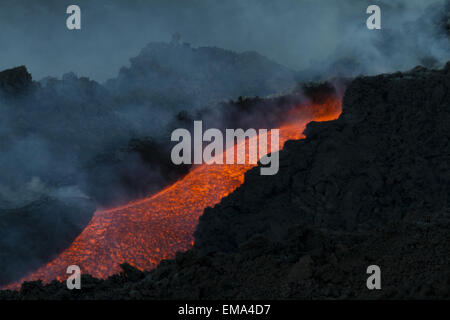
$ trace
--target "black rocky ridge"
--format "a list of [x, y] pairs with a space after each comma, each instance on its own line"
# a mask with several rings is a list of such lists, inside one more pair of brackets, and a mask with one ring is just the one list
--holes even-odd
[[[40, 282], [25, 282], [19, 292], [5, 291], [0, 293], [1, 299], [236, 299], [273, 299], [448, 298], [450, 294], [450, 206], [450, 63], [442, 70], [430, 70], [419, 67], [408, 72], [357, 78], [348, 85], [343, 101], [343, 113], [337, 121], [309, 124], [306, 131], [307, 139], [287, 142], [280, 154], [280, 172], [274, 176], [260, 176], [258, 167], [246, 173], [244, 184], [214, 207], [206, 209], [195, 234], [194, 249], [176, 255], [176, 259], [163, 261], [155, 270], [141, 272], [125, 264], [122, 273], [101, 281], [84, 274], [81, 290], [68, 291], [66, 286], [55, 281], [45, 286]], [[373, 264], [380, 265], [382, 273], [382, 291], [366, 289], [367, 267]]]

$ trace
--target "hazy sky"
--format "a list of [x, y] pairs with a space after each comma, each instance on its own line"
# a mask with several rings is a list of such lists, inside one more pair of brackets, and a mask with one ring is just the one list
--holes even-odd
[[[128, 65], [128, 59], [136, 55], [150, 41], [169, 41], [172, 34], [179, 31], [183, 40], [195, 46], [216, 46], [237, 51], [255, 50], [291, 68], [300, 69], [307, 67], [311, 61], [319, 61], [331, 54], [341, 38], [347, 36], [344, 31], [349, 26], [365, 26], [367, 5], [383, 1], [349, 0], [69, 0], [0, 0], [0, 69], [26, 64], [36, 80], [49, 75], [58, 77], [69, 71], [101, 81], [115, 76], [121, 66]], [[69, 31], [66, 27], [66, 7], [71, 4], [80, 5], [82, 12], [82, 31]], [[401, 4], [406, 3], [421, 12], [422, 8], [438, 0], [392, 0], [387, 3], [401, 14]]]

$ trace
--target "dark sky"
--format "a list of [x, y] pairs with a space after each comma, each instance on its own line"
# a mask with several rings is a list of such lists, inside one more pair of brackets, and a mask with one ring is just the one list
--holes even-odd
[[[150, 41], [169, 41], [172, 34], [178, 31], [182, 36], [182, 40], [197, 46], [211, 45], [238, 51], [254, 50], [291, 68], [300, 69], [308, 66], [310, 62], [325, 59], [342, 39], [349, 36], [346, 30], [350, 26], [364, 29], [367, 5], [382, 1], [349, 0], [124, 0], [0, 0], [0, 69], [26, 64], [36, 80], [49, 75], [60, 77], [64, 73], [71, 71], [101, 81], [115, 76], [121, 66], [128, 65], [128, 59], [136, 55]], [[66, 7], [71, 4], [80, 5], [82, 12], [82, 31], [69, 31], [66, 27]], [[439, 0], [393, 0], [388, 3], [406, 3], [414, 8], [413, 12], [420, 12], [424, 6]]]

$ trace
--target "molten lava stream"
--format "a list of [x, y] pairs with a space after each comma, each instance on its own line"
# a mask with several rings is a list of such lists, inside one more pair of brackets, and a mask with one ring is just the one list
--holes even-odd
[[[120, 271], [119, 264], [127, 262], [141, 270], [154, 268], [163, 259], [174, 258], [176, 251], [185, 251], [193, 245], [193, 236], [199, 217], [207, 206], [213, 206], [243, 183], [245, 172], [255, 165], [202, 165], [194, 168], [182, 179], [151, 197], [121, 207], [96, 212], [88, 225], [72, 244], [56, 258], [16, 283], [10, 284], [7, 288], [17, 288], [24, 281], [41, 279], [46, 283], [56, 278], [61, 281], [67, 278], [66, 270], [69, 265], [78, 265], [83, 272], [99, 278], [104, 278]], [[322, 104], [302, 106], [290, 111], [289, 122], [280, 125], [280, 147], [288, 140], [304, 138], [303, 133], [306, 124], [312, 121], [327, 121], [337, 119], [341, 112], [341, 99], [333, 98]]]

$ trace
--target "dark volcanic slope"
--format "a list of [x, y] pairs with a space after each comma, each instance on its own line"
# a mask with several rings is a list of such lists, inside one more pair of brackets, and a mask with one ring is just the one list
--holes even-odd
[[[55, 282], [43, 288], [39, 283], [27, 283], [20, 293], [0, 293], [3, 298], [276, 298], [442, 298], [450, 296], [449, 198], [450, 166], [450, 63], [444, 70], [436, 71], [417, 68], [408, 73], [359, 78], [349, 85], [343, 103], [343, 114], [339, 120], [328, 123], [314, 123], [308, 126], [306, 140], [288, 142], [280, 154], [281, 168], [276, 176], [260, 176], [258, 170], [250, 170], [242, 186], [213, 209], [207, 209], [201, 219], [196, 236], [195, 248], [171, 261], [165, 261], [155, 270], [143, 274], [125, 265], [123, 274], [102, 281], [84, 277], [84, 290], [74, 293]], [[366, 268], [372, 264], [380, 265], [382, 273], [382, 291], [369, 291], [366, 287]]]
[[450, 151], [450, 74], [418, 68], [409, 73], [389, 75], [357, 79], [351, 83], [343, 100], [344, 110], [340, 119], [332, 123], [313, 123], [308, 126], [305, 140], [288, 142], [280, 156], [280, 172], [274, 176], [260, 176], [256, 169], [247, 174], [245, 184], [213, 209], [207, 209], [201, 219], [196, 236], [196, 246], [201, 252], [236, 251], [239, 244], [260, 233], [272, 240], [280, 239], [290, 224], [307, 224], [328, 230], [362, 231], [371, 232], [387, 224], [403, 220], [418, 222], [425, 222], [448, 215], [450, 173], [449, 169]]

